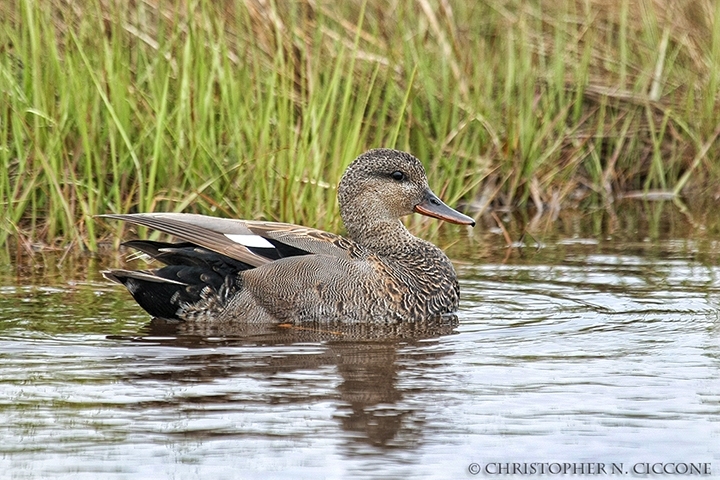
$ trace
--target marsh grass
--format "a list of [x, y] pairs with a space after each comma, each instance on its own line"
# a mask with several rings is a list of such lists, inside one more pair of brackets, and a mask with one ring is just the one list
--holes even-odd
[[[183, 211], [303, 223], [339, 232], [335, 185], [348, 162], [370, 147], [387, 146], [411, 151], [425, 162], [433, 187], [451, 204], [461, 204], [474, 214], [492, 209], [534, 209], [538, 212], [603, 205], [629, 192], [711, 193], [720, 175], [718, 163], [720, 48], [720, 3], [710, 0], [676, 1], [456, 2], [442, 0], [342, 2], [342, 6], [310, 0], [283, 2], [248, 0], [161, 2], [25, 0], [0, 7], [0, 198], [0, 245], [13, 237], [22, 246], [74, 245], [93, 250], [108, 231], [120, 237], [122, 225], [100, 223], [93, 215], [106, 212]], [[416, 218], [412, 228], [427, 228]]]

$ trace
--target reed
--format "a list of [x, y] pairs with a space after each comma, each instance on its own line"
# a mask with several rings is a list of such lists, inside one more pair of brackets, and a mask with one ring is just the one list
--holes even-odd
[[249, 0], [163, 2], [23, 0], [0, 5], [0, 198], [0, 245], [12, 238], [24, 247], [73, 245], [95, 251], [99, 237], [124, 226], [100, 224], [93, 216], [97, 213], [166, 210], [304, 223], [331, 230], [340, 230], [334, 187], [346, 165], [360, 152], [379, 145], [409, 150], [426, 163], [433, 187], [451, 204], [463, 203], [472, 212], [531, 207], [541, 211], [598, 205], [629, 192], [661, 190], [671, 196], [709, 191], [720, 177], [718, 162], [720, 51], [720, 3], [709, 0], [679, 2], [656, 0], [609, 2], [602, 0], [553, 2], [509, 0], [489, 3], [442, 0], [342, 2], [340, 7], [311, 0], [280, 2]]

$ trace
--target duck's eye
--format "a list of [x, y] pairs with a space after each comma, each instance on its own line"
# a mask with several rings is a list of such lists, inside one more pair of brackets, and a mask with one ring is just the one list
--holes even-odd
[[391, 175], [394, 180], [398, 181], [402, 181], [406, 179], [406, 175], [403, 172], [399, 171], [394, 171]]

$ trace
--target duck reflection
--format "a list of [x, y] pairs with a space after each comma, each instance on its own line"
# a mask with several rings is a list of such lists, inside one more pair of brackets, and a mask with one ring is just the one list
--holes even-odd
[[343, 380], [337, 388], [342, 402], [336, 415], [345, 431], [360, 433], [354, 438], [373, 445], [384, 446], [390, 443], [397, 435], [400, 430], [403, 418], [412, 412], [397, 406], [402, 397], [402, 393], [397, 387], [397, 380], [400, 367], [398, 360], [398, 343], [360, 343], [354, 344], [334, 344], [327, 347], [335, 354], [337, 369]]
[[[284, 355], [258, 348], [257, 355], [244, 347], [242, 356], [227, 352], [204, 355], [189, 355], [173, 362], [172, 369], [152, 369], [134, 374], [127, 381], [157, 380], [162, 381], [194, 382], [249, 375], [267, 379], [277, 378], [278, 374], [302, 370], [317, 370], [326, 366], [334, 366], [341, 379], [334, 394], [321, 396], [304, 394], [289, 387], [283, 398], [278, 398], [276, 390], [267, 399], [267, 403], [309, 403], [331, 399], [337, 402], [336, 418], [349, 439], [350, 447], [364, 444], [380, 447], [413, 445], [422, 436], [422, 414], [416, 407], [408, 408], [400, 405], [405, 391], [397, 386], [401, 371], [421, 365], [425, 369], [447, 353], [429, 352], [424, 348], [407, 353], [407, 348], [424, 341], [455, 333], [458, 321], [456, 316], [446, 316], [422, 323], [402, 325], [349, 325], [324, 323], [320, 325], [239, 325], [220, 328], [153, 320], [143, 336], [131, 338], [133, 342], [189, 348], [201, 348], [225, 346], [288, 346], [288, 354]], [[237, 402], [237, 395], [229, 395], [225, 398], [214, 397], [186, 400], [195, 403]], [[294, 354], [296, 347], [310, 345], [318, 347], [302, 354]]]

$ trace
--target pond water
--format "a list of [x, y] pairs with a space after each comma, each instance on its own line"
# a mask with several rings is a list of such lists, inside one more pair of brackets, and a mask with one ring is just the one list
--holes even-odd
[[266, 331], [218, 333], [178, 332], [150, 322], [125, 291], [101, 279], [99, 270], [119, 260], [108, 258], [12, 255], [3, 262], [0, 283], [0, 462], [4, 478], [102, 479], [373, 478], [526, 478], [534, 476], [583, 476], [668, 477], [670, 471], [708, 478], [720, 475], [720, 236], [710, 227], [671, 226], [675, 214], [651, 223], [636, 215], [609, 234], [606, 220], [573, 219], [549, 232], [537, 231], [525, 249], [507, 248], [500, 232], [489, 229], [447, 244], [461, 275], [462, 303], [457, 323], [411, 332]]

